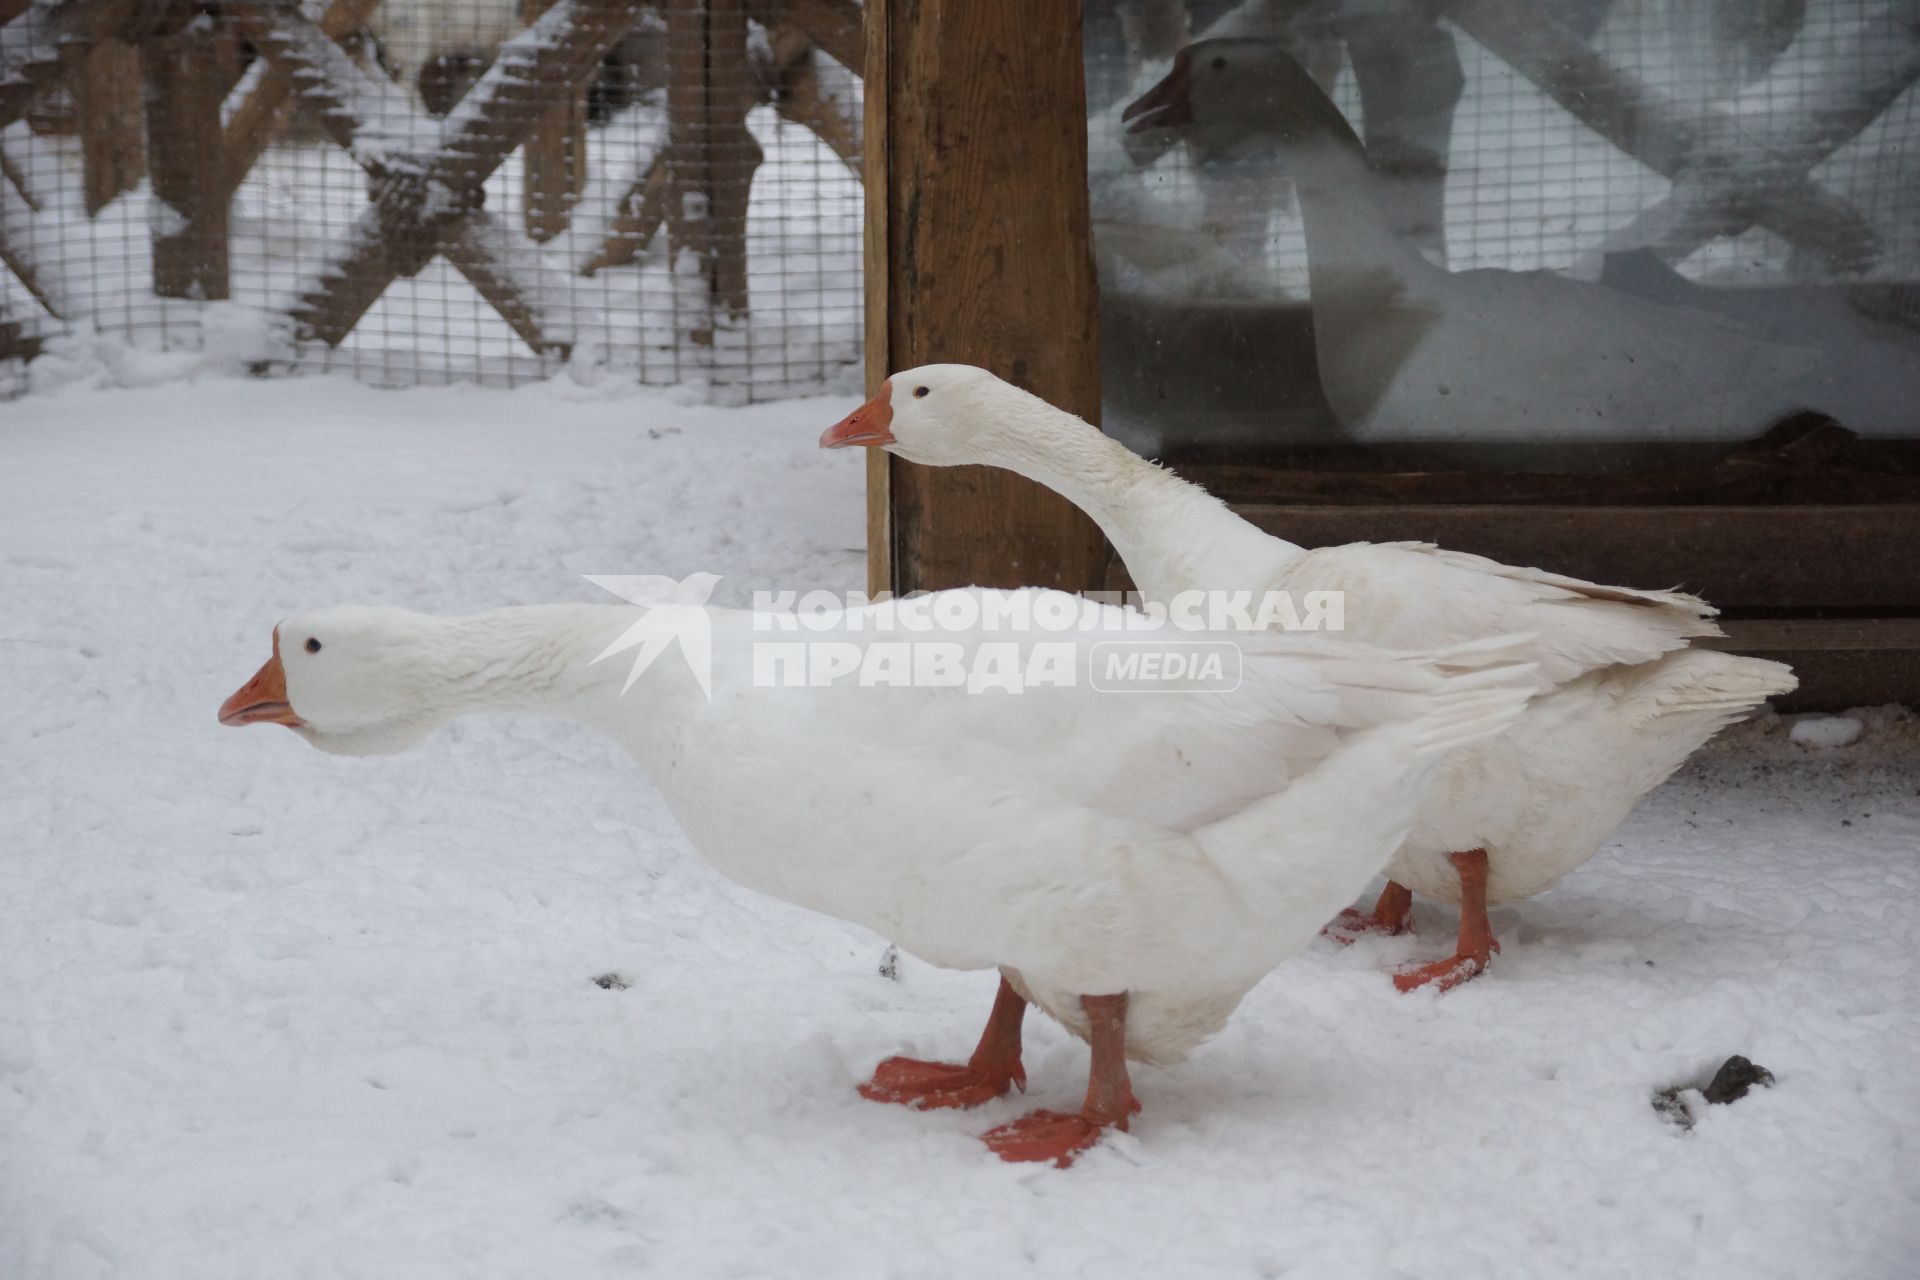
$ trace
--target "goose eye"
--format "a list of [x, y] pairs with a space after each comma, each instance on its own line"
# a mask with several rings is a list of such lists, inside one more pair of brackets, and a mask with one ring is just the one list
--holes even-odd
[[1223, 56], [1216, 56], [1211, 63], [1212, 69], [1216, 70], [1222, 70], [1226, 68], [1227, 64], [1227, 59]]
[[310, 636], [306, 641], [304, 647], [307, 653], [317, 653], [321, 651], [322, 645], [318, 639]]
[[923, 385], [915, 388], [912, 395], [916, 398], [924, 398], [930, 394], [930, 388]]

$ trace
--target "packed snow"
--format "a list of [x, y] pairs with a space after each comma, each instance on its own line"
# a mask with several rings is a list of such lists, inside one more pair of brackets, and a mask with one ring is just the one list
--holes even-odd
[[[1418, 936], [1315, 946], [1266, 980], [1226, 1032], [1177, 1068], [1134, 1071], [1145, 1113], [1067, 1171], [999, 1163], [975, 1135], [1034, 1106], [1073, 1107], [1084, 1086], [1085, 1048], [1036, 1016], [1028, 1021], [1030, 1092], [963, 1114], [867, 1104], [852, 1087], [890, 1052], [964, 1057], [985, 1016], [995, 979], [889, 957], [886, 938], [737, 889], [698, 862], [636, 769], [582, 728], [530, 719], [461, 723], [406, 757], [325, 757], [278, 728], [222, 729], [213, 709], [266, 658], [273, 622], [296, 607], [355, 600], [451, 611], [597, 596], [581, 574], [724, 572], [723, 601], [758, 587], [851, 589], [864, 582], [862, 460], [814, 447], [851, 399], [795, 401], [722, 412], [615, 383], [375, 391], [332, 377], [267, 382], [217, 378], [125, 391], [79, 352], [46, 392], [0, 405], [0, 770], [0, 1276], [10, 1280], [695, 1276], [1901, 1277], [1920, 1266], [1920, 1018], [1915, 992], [1920, 831], [1920, 722], [1894, 710], [1862, 715], [1859, 741], [1812, 751], [1777, 717], [1741, 725], [1647, 802], [1596, 859], [1546, 896], [1493, 913], [1504, 949], [1488, 975], [1452, 993], [1397, 995], [1386, 972], [1450, 948], [1452, 914], [1421, 903]], [[1653, 1109], [1660, 1090], [1700, 1088], [1736, 1052], [1777, 1078], [1683, 1130]]]

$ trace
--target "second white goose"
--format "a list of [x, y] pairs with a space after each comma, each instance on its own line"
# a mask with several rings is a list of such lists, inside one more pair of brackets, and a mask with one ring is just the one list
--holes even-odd
[[1133, 453], [1082, 420], [971, 365], [932, 365], [895, 374], [874, 398], [822, 435], [823, 447], [870, 446], [928, 466], [991, 464], [1020, 473], [1070, 499], [1101, 526], [1147, 601], [1166, 602], [1183, 592], [1341, 592], [1347, 640], [1405, 648], [1453, 644], [1513, 631], [1538, 635], [1538, 692], [1513, 729], [1444, 761], [1421, 807], [1410, 838], [1393, 859], [1390, 883], [1371, 917], [1352, 916], [1347, 924], [1399, 932], [1408, 924], [1409, 888], [1462, 907], [1455, 955], [1395, 977], [1403, 991], [1434, 981], [1442, 990], [1482, 972], [1497, 949], [1486, 906], [1539, 893], [1592, 856], [1636, 803], [1714, 733], [1797, 682], [1782, 663], [1686, 648], [1689, 639], [1719, 635], [1710, 606], [1686, 594], [1607, 586], [1415, 543], [1354, 544], [1309, 550], [1266, 533], [1199, 488]]

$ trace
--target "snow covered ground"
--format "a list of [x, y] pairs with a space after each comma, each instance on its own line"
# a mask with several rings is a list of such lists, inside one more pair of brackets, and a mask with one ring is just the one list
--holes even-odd
[[[1072, 1106], [1084, 1085], [1085, 1049], [1039, 1018], [1029, 1021], [1030, 1092], [972, 1113], [921, 1114], [862, 1102], [851, 1086], [889, 1052], [964, 1055], [985, 1015], [994, 979], [902, 962], [883, 977], [884, 938], [735, 889], [696, 861], [636, 770], [586, 731], [528, 720], [460, 724], [408, 757], [328, 758], [277, 730], [219, 728], [213, 710], [263, 660], [274, 620], [299, 606], [362, 599], [448, 611], [595, 595], [580, 573], [725, 571], [724, 600], [758, 585], [853, 588], [862, 582], [861, 462], [813, 446], [851, 401], [818, 399], [723, 412], [606, 384], [382, 392], [327, 378], [265, 383], [214, 379], [137, 391], [67, 387], [0, 410], [0, 1272], [6, 1280], [706, 1276], [1901, 1277], [1920, 1269], [1920, 1088], [1914, 895], [1920, 884], [1920, 721], [1882, 715], [1850, 746], [1798, 745], [1778, 721], [1743, 726], [1652, 799], [1597, 859], [1544, 898], [1494, 913], [1505, 950], [1491, 975], [1445, 996], [1395, 994], [1384, 972], [1447, 947], [1451, 916], [1423, 905], [1418, 937], [1315, 946], [1257, 989], [1229, 1030], [1179, 1068], [1136, 1071], [1146, 1113], [1068, 1172], [998, 1163], [973, 1135], [1034, 1105]], [[1732, 1052], [1770, 1067], [1779, 1082], [1680, 1131], [1653, 1112], [1655, 1090], [1704, 1079]]]

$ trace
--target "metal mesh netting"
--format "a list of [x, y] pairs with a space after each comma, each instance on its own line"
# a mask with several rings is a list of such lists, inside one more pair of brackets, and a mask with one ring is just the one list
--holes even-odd
[[1597, 460], [1620, 441], [1697, 446], [1755, 438], [1788, 413], [1814, 410], [1865, 436], [1920, 437], [1920, 3], [1907, 0], [1321, 0], [1104, 0], [1089, 5], [1090, 165], [1102, 290], [1109, 426], [1151, 452], [1422, 446], [1498, 443], [1506, 465], [1534, 450], [1553, 467]]
[[571, 370], [656, 384], [704, 384], [719, 401], [767, 399], [858, 381], [861, 291], [858, 76], [857, 4], [730, 0], [565, 0], [549, 9], [538, 0], [243, 0], [212, 10], [155, 8], [133, 0], [0, 0], [0, 157], [0, 355], [25, 356], [64, 334], [128, 336], [134, 349], [194, 354], [258, 369], [337, 368], [382, 385], [467, 380], [507, 384]]

